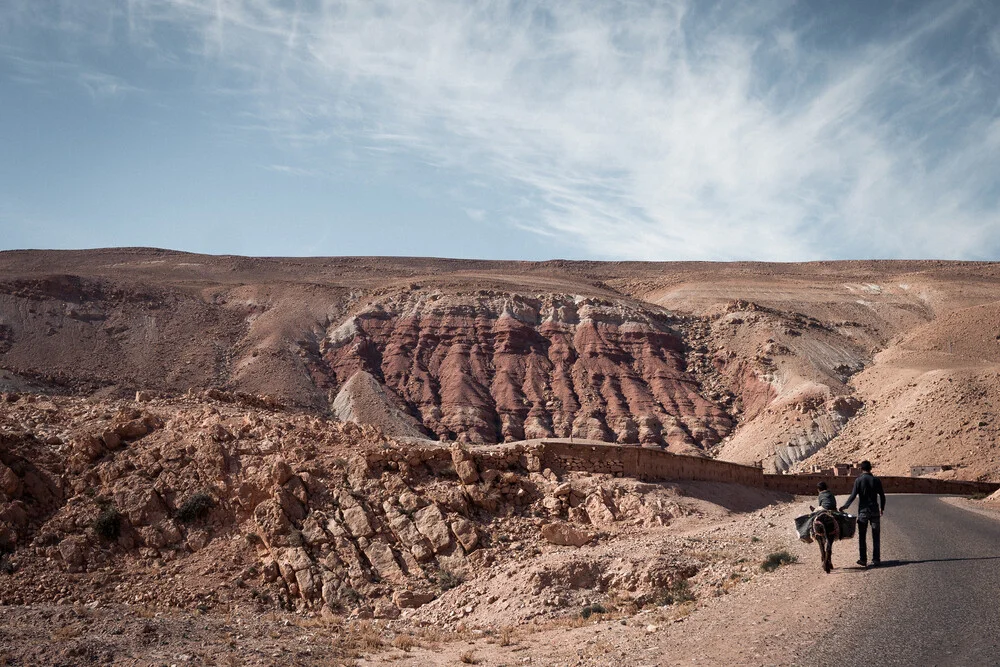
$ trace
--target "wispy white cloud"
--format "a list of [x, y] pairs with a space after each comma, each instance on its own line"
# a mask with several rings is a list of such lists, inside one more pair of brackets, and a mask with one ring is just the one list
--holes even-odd
[[290, 165], [278, 164], [264, 165], [264, 169], [277, 173], [300, 177], [321, 178], [327, 176], [321, 170], [309, 169]]
[[[331, 162], [345, 155], [337, 141], [353, 144], [352, 160], [380, 161], [406, 155], [528, 197], [529, 207], [518, 207], [517, 226], [573, 244], [592, 256], [652, 259], [804, 259], [852, 256], [931, 256], [976, 258], [1000, 253], [996, 103], [988, 105], [996, 71], [924, 56], [924, 52], [976, 8], [971, 4], [931, 4], [902, 23], [848, 47], [821, 46], [822, 26], [792, 18], [794, 6], [782, 0], [715, 5], [697, 1], [653, 2], [546, 3], [529, 1], [361, 0], [298, 2], [283, 0], [129, 0], [112, 12], [70, 9], [81, 3], [60, 2], [61, 11], [44, 15], [24, 3], [19, 21], [49, 22], [49, 28], [105, 44], [122, 24], [129, 40], [160, 57], [200, 68], [208, 88], [244, 94], [252, 124], [295, 146], [327, 146]], [[996, 27], [973, 36], [1000, 61]], [[272, 164], [271, 169], [293, 173], [295, 167]], [[96, 81], [94, 90], [119, 90]]]

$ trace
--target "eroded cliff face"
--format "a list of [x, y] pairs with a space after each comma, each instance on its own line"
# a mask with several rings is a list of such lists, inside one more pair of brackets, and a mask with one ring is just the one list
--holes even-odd
[[546, 437], [577, 437], [629, 443], [665, 446], [676, 451], [700, 450], [711, 446], [727, 435], [734, 424], [724, 410], [701, 394], [698, 382], [686, 371], [682, 341], [670, 326], [670, 316], [666, 310], [640, 307], [626, 302], [560, 295], [527, 296], [483, 290], [466, 294], [412, 291], [378, 300], [329, 331], [321, 346], [322, 360], [335, 385], [344, 385], [356, 372], [368, 372], [392, 391], [432, 436], [442, 439], [484, 443]]

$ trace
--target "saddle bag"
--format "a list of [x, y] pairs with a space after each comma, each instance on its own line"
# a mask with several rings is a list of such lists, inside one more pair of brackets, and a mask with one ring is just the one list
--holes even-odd
[[798, 517], [794, 519], [795, 527], [795, 531], [800, 540], [807, 542], [812, 542], [812, 537], [811, 533], [813, 520], [820, 514], [826, 512], [833, 516], [837, 522], [838, 534], [838, 540], [851, 539], [856, 535], [857, 517], [846, 513], [835, 511], [820, 510], [816, 512]]
[[831, 512], [837, 521], [840, 535], [839, 539], [850, 539], [855, 536], [857, 525], [857, 517], [846, 513], [838, 512]]

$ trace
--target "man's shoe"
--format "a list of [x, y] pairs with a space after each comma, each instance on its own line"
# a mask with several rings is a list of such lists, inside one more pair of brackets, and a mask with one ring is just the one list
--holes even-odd
[[881, 562], [880, 560], [873, 560], [872, 562], [872, 566], [875, 567], [879, 566]]
[[867, 562], [863, 560], [859, 560], [858, 559], [857, 564], [862, 567], [867, 567]]

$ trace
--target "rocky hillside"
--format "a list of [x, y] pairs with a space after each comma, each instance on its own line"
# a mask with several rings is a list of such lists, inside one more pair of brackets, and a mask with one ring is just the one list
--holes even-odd
[[[996, 391], [1000, 327], [992, 313], [1000, 299], [997, 265], [935, 262], [849, 262], [788, 265], [754, 264], [542, 262], [531, 263], [392, 258], [280, 259], [200, 256], [144, 248], [69, 252], [0, 252], [0, 389], [118, 398], [143, 390], [170, 397], [210, 389], [263, 396], [311, 414], [378, 426], [394, 438], [491, 443], [554, 435], [657, 446], [784, 470], [868, 457], [885, 471], [905, 474], [912, 464], [951, 466], [948, 474], [970, 478], [997, 474], [990, 396]], [[945, 392], [944, 376], [961, 389]]]
[[[301, 412], [276, 409], [256, 399], [213, 392], [178, 399], [119, 401], [4, 394], [0, 409], [0, 570], [0, 595], [7, 604], [71, 603], [136, 604], [187, 610], [253, 603], [262, 608], [350, 613], [357, 617], [397, 618], [404, 611], [435, 622], [500, 619], [512, 623], [555, 614], [599, 596], [622, 596], [641, 607], [710, 564], [658, 542], [654, 554], [623, 551], [607, 535], [640, 528], [663, 528], [688, 516], [723, 512], [675, 486], [643, 484], [599, 474], [556, 475], [533, 464], [530, 446], [472, 450], [429, 443], [402, 444], [369, 427], [326, 421]], [[751, 508], [772, 502], [776, 494], [760, 493], [749, 499], [717, 491], [718, 501]], [[450, 590], [487, 572], [502, 585], [479, 579], [480, 595]], [[592, 544], [586, 555], [556, 547], [577, 547]], [[614, 566], [601, 564], [614, 552]]]

